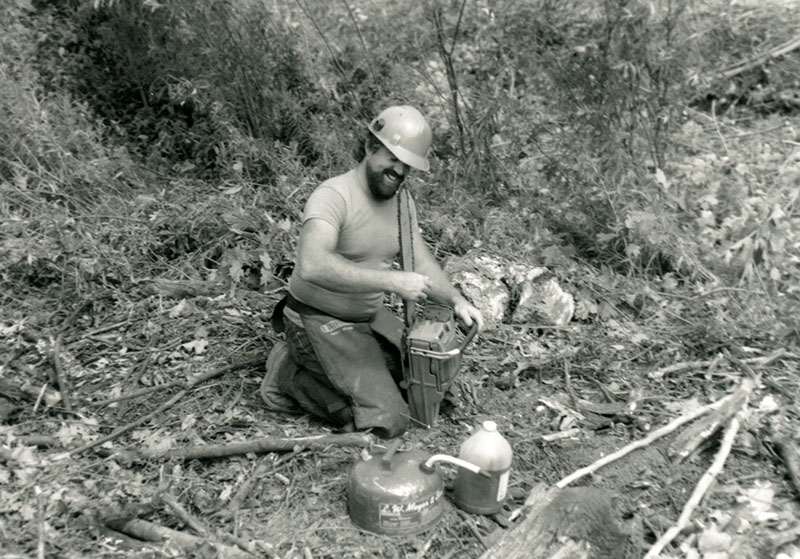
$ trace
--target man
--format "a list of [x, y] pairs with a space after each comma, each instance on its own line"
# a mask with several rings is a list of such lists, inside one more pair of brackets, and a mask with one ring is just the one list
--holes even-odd
[[[260, 393], [269, 408], [280, 411], [305, 411], [325, 419], [345, 430], [373, 429], [379, 436], [394, 437], [403, 433], [409, 425], [409, 410], [398, 385], [402, 377], [399, 352], [391, 334], [379, 325], [386, 325], [387, 312], [383, 305], [385, 293], [394, 293], [405, 300], [419, 302], [429, 299], [452, 307], [456, 317], [469, 327], [476, 321], [480, 330], [484, 325], [481, 313], [453, 287], [421, 237], [411, 197], [405, 197], [412, 225], [414, 271], [402, 271], [391, 267], [400, 250], [399, 240], [398, 191], [412, 168], [428, 171], [427, 155], [432, 139], [431, 129], [422, 114], [410, 106], [392, 106], [381, 112], [368, 126], [369, 133], [364, 143], [364, 154], [357, 166], [344, 174], [323, 182], [310, 196], [305, 206], [294, 271], [290, 278], [282, 316], [287, 343], [279, 342], [270, 353]], [[403, 324], [391, 316], [401, 328]]]

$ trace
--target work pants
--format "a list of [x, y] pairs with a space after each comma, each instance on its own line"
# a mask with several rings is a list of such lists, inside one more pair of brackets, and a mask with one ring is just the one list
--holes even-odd
[[283, 311], [287, 344], [291, 356], [297, 367], [280, 380], [280, 390], [295, 399], [304, 410], [343, 428], [353, 427], [358, 430], [371, 429], [380, 436], [388, 438], [399, 436], [408, 428], [410, 412], [399, 385], [403, 377], [399, 350], [372, 329], [369, 322], [346, 322], [322, 313], [290, 299]]

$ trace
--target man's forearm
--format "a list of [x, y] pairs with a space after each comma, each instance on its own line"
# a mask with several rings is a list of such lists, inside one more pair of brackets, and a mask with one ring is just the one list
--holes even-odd
[[426, 276], [430, 279], [431, 287], [429, 297], [436, 302], [454, 307], [459, 301], [466, 301], [461, 292], [452, 285], [447, 275], [429, 251], [425, 249], [419, 256], [417, 266], [417, 272]]

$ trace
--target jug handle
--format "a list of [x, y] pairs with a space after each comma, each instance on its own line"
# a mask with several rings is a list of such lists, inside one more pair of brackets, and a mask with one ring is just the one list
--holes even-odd
[[383, 470], [389, 471], [391, 470], [392, 458], [399, 448], [403, 441], [399, 438], [397, 438], [388, 445], [385, 452], [382, 457], [381, 461]]

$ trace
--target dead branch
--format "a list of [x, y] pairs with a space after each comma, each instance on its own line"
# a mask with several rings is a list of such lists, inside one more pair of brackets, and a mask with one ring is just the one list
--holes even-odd
[[490, 546], [488, 544], [485, 537], [480, 532], [474, 520], [469, 516], [461, 510], [457, 509], [456, 511], [459, 517], [465, 522], [467, 526], [483, 547], [483, 548], [488, 550]]
[[608, 464], [626, 455], [636, 449], [644, 447], [656, 440], [672, 432], [682, 425], [710, 411], [717, 409], [733, 398], [734, 394], [730, 394], [717, 401], [680, 416], [661, 428], [654, 431], [644, 438], [633, 442], [615, 452], [608, 455], [598, 460], [592, 464], [576, 471], [555, 484], [559, 488], [563, 488], [584, 476], [593, 473]]
[[560, 415], [563, 415], [573, 417], [575, 420], [582, 421], [586, 418], [577, 410], [573, 410], [555, 401], [548, 400], [544, 398], [540, 398], [539, 400], [542, 404], [551, 409]]
[[227, 509], [219, 511], [223, 517], [233, 517], [241, 507], [246, 497], [250, 495], [255, 484], [267, 474], [268, 468], [267, 464], [261, 460], [256, 466], [251, 474], [242, 484], [232, 498]]
[[706, 360], [702, 361], [691, 361], [674, 364], [652, 372], [648, 373], [648, 378], [655, 380], [663, 378], [663, 377], [673, 373], [678, 373], [690, 370], [704, 368], [710, 365], [713, 362], [710, 360]]
[[55, 447], [60, 446], [59, 441], [54, 437], [46, 435], [39, 435], [33, 434], [31, 435], [14, 435], [12, 441], [12, 442], [21, 444], [26, 446], [49, 447]]
[[18, 385], [5, 379], [0, 379], [0, 393], [7, 398], [13, 400], [23, 400], [35, 403], [39, 399], [43, 397], [47, 406], [52, 407], [62, 400], [61, 394], [54, 390], [46, 383], [42, 386], [37, 388], [32, 385], [29, 380], [20, 385]]
[[59, 335], [54, 344], [52, 354], [52, 360], [56, 375], [57, 382], [64, 406], [67, 412], [72, 412], [72, 407], [70, 399], [60, 354], [63, 341], [63, 336]]
[[[691, 361], [674, 364], [648, 373], [648, 378], [658, 380], [670, 374], [682, 372], [689, 370], [706, 368], [716, 363], [717, 358], [711, 360]], [[779, 348], [768, 355], [739, 360], [742, 363], [752, 365], [758, 368], [764, 367], [781, 358], [792, 358], [796, 357], [788, 353], [784, 348]]]
[[45, 527], [45, 514], [44, 510], [45, 508], [43, 494], [39, 486], [34, 486], [37, 510], [38, 532], [37, 559], [45, 559], [45, 536], [46, 532]]
[[[176, 298], [215, 297], [229, 292], [224, 283], [198, 280], [177, 280], [155, 279], [150, 282], [149, 287], [155, 294]], [[244, 297], [251, 301], [265, 302], [268, 296], [263, 292], [241, 288], [237, 288], [236, 292], [238, 297]]]
[[539, 439], [546, 442], [551, 442], [553, 441], [576, 436], [580, 434], [580, 429], [576, 428], [572, 428], [565, 430], [556, 432], [540, 436]]
[[[209, 537], [210, 532], [204, 524], [182, 506], [175, 496], [167, 492], [163, 492], [157, 496], [155, 500], [159, 501], [171, 509], [176, 516], [199, 535], [205, 537]], [[225, 532], [217, 535], [220, 539], [230, 542], [234, 544], [243, 550], [253, 553], [257, 550], [257, 544], [264, 546], [263, 542], [259, 542], [255, 541], [249, 542], [233, 534]]]
[[73, 338], [68, 340], [68, 345], [77, 341], [92, 338], [99, 335], [119, 328], [128, 324], [129, 320], [124, 320], [116, 323], [109, 324], [88, 332], [81, 333], [77, 338]]
[[715, 78], [725, 80], [730, 79], [745, 72], [755, 68], [774, 58], [780, 57], [800, 48], [800, 37], [796, 37], [774, 48], [769, 51], [755, 56], [728, 69], [721, 71]]
[[103, 406], [149, 394], [155, 392], [183, 384], [183, 380], [176, 380], [141, 389], [124, 394], [117, 397], [95, 402], [92, 404], [98, 406]]
[[143, 458], [178, 459], [187, 460], [194, 459], [211, 459], [251, 453], [257, 454], [271, 452], [288, 452], [293, 450], [297, 447], [314, 448], [321, 448], [329, 446], [345, 446], [366, 447], [373, 443], [371, 436], [365, 433], [343, 433], [339, 434], [327, 434], [293, 438], [264, 438], [251, 441], [245, 441], [214, 445], [208, 445], [171, 450], [161, 454], [157, 454], [144, 451], [139, 453]]
[[[612, 421], [601, 411], [599, 412], [594, 410], [608, 410], [612, 404], [595, 404], [579, 399], [572, 385], [569, 370], [569, 360], [564, 360], [564, 371], [565, 387], [573, 407], [580, 412], [585, 419], [585, 426], [594, 429], [598, 429], [607, 425]], [[615, 411], [624, 410], [624, 405], [615, 410]], [[613, 412], [607, 415], [617, 415]]]
[[169, 507], [176, 516], [199, 535], [204, 536], [208, 536], [209, 532], [207, 528], [195, 517], [184, 508], [173, 495], [166, 493], [161, 493], [157, 499]]
[[254, 470], [247, 479], [243, 482], [230, 501], [228, 508], [218, 513], [224, 517], [233, 517], [242, 506], [246, 498], [250, 495], [255, 484], [266, 476], [270, 471], [274, 472], [280, 464], [288, 461], [301, 452], [305, 450], [305, 447], [295, 447], [292, 452], [281, 457], [269, 465], [263, 461], [259, 462]]
[[722, 442], [713, 462], [698, 483], [690, 498], [685, 505], [677, 523], [665, 532], [650, 549], [643, 559], [654, 559], [659, 556], [661, 552], [689, 523], [691, 516], [718, 474], [722, 471], [746, 411], [746, 400], [730, 422], [725, 432]]
[[789, 474], [789, 478], [793, 485], [798, 498], [800, 498], [800, 452], [795, 444], [788, 440], [779, 440], [774, 443], [778, 450], [785, 464]]
[[706, 417], [701, 419], [675, 438], [667, 451], [670, 456], [677, 456], [679, 461], [684, 459], [697, 449], [703, 442], [711, 437], [725, 425], [727, 424], [749, 398], [757, 383], [749, 379], [744, 379], [738, 389], [733, 393], [733, 397], [725, 404]]
[[596, 403], [579, 398], [572, 385], [569, 370], [569, 361], [565, 361], [564, 368], [565, 386], [573, 406], [581, 412], [588, 415], [595, 414], [593, 415], [614, 417], [624, 415], [629, 415], [632, 406], [628, 403], [613, 402], [609, 403]]
[[215, 296], [225, 291], [225, 285], [219, 282], [210, 282], [204, 281], [153, 279], [150, 286], [156, 294], [177, 298], [188, 298], [202, 296]]
[[245, 368], [264, 362], [265, 356], [259, 356], [259, 357], [227, 365], [213, 370], [194, 378], [187, 383], [186, 387], [177, 393], [171, 398], [153, 411], [137, 420], [117, 429], [108, 435], [104, 436], [78, 448], [69, 451], [63, 456], [70, 456], [78, 454], [112, 440], [121, 435], [148, 421], [163, 411], [168, 409], [184, 396], [193, 388], [199, 384], [229, 371], [241, 368]]
[[163, 411], [169, 408], [189, 392], [189, 388], [182, 390], [176, 394], [169, 400], [148, 414], [130, 423], [115, 430], [111, 433], [75, 449], [70, 450], [59, 457], [64, 457], [73, 456], [108, 442], [148, 421]]
[[145, 541], [158, 542], [169, 540], [188, 551], [197, 549], [200, 545], [211, 546], [216, 552], [218, 557], [225, 559], [250, 559], [254, 555], [238, 548], [215, 542], [210, 542], [205, 538], [195, 536], [171, 529], [140, 519], [108, 519], [103, 522], [109, 528]]

